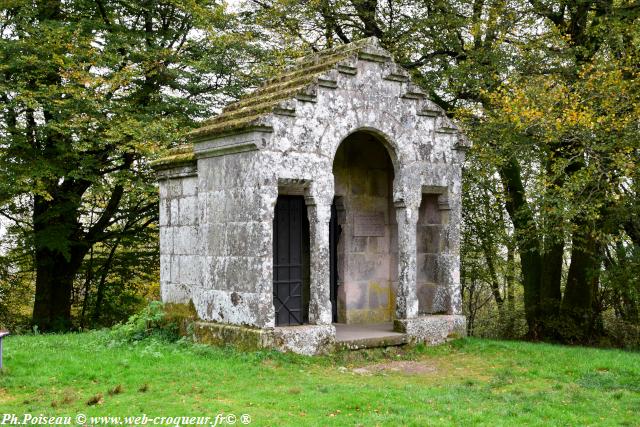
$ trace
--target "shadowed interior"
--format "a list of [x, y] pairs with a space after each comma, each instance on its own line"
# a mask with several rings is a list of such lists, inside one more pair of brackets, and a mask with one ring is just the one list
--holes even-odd
[[374, 323], [392, 320], [395, 307], [395, 289], [397, 285], [397, 225], [392, 195], [394, 172], [392, 163], [387, 149], [377, 137], [367, 132], [355, 132], [342, 142], [335, 156], [333, 170], [335, 181], [335, 200], [338, 222], [342, 230], [336, 246], [338, 323]]

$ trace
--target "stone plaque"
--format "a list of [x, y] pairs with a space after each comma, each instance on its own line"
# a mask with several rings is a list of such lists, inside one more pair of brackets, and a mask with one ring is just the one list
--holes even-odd
[[384, 212], [372, 212], [374, 213], [358, 214], [355, 215], [354, 223], [354, 236], [362, 237], [367, 236], [384, 236], [385, 232], [385, 227]]

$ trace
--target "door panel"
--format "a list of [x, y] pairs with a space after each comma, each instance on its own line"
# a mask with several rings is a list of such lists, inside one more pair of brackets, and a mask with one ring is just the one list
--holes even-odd
[[331, 208], [330, 227], [329, 233], [330, 243], [330, 298], [332, 306], [332, 322], [338, 322], [338, 305], [337, 301], [338, 287], [338, 281], [339, 281], [337, 264], [338, 262], [338, 243], [340, 235], [340, 227], [338, 223], [336, 202], [334, 198]]
[[274, 228], [274, 269], [273, 273], [274, 281], [274, 303], [277, 326], [299, 325], [308, 322], [308, 304], [309, 286], [308, 282], [309, 256], [309, 228], [305, 203], [303, 196], [279, 196], [275, 207]]

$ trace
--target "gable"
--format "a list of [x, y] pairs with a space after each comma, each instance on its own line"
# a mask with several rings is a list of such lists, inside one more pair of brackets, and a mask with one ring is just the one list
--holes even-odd
[[[296, 64], [269, 80], [252, 92], [225, 107], [219, 115], [203, 122], [202, 126], [188, 134], [190, 141], [195, 143], [215, 140], [233, 135], [257, 130], [271, 132], [273, 123], [279, 117], [297, 117], [296, 109], [303, 104], [312, 104], [316, 102], [320, 89], [337, 89], [341, 76], [380, 79], [395, 83], [400, 91], [397, 98], [418, 100], [419, 105], [413, 115], [430, 117], [435, 121], [434, 130], [441, 133], [458, 134], [456, 127], [436, 104], [428, 100], [424, 92], [417, 86], [411, 82], [409, 73], [394, 62], [389, 52], [381, 48], [376, 37], [371, 37], [323, 51], [299, 59]], [[170, 167], [176, 161], [183, 162], [196, 160], [191, 145], [173, 150], [168, 157], [156, 161], [154, 165], [157, 169]], [[374, 76], [357, 76], [362, 69], [363, 62], [375, 63], [381, 71]], [[464, 138], [458, 137], [456, 145], [466, 145]], [[378, 94], [372, 93], [373, 98]]]

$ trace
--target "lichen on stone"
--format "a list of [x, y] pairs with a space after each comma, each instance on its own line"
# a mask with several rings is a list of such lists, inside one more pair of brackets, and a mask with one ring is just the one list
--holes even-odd
[[185, 144], [169, 150], [166, 156], [159, 158], [151, 162], [150, 165], [154, 170], [158, 171], [179, 166], [193, 164], [196, 160], [192, 144]]
[[298, 93], [302, 92], [311, 84], [317, 83], [318, 77], [330, 70], [340, 62], [353, 56], [367, 47], [378, 47], [377, 38], [372, 37], [319, 52], [302, 58], [292, 67], [270, 79], [263, 85], [244, 97], [226, 107], [221, 114], [203, 122], [202, 126], [188, 134], [191, 139], [199, 139], [203, 137], [226, 132], [252, 125], [254, 120], [267, 115], [282, 102], [294, 98]]

